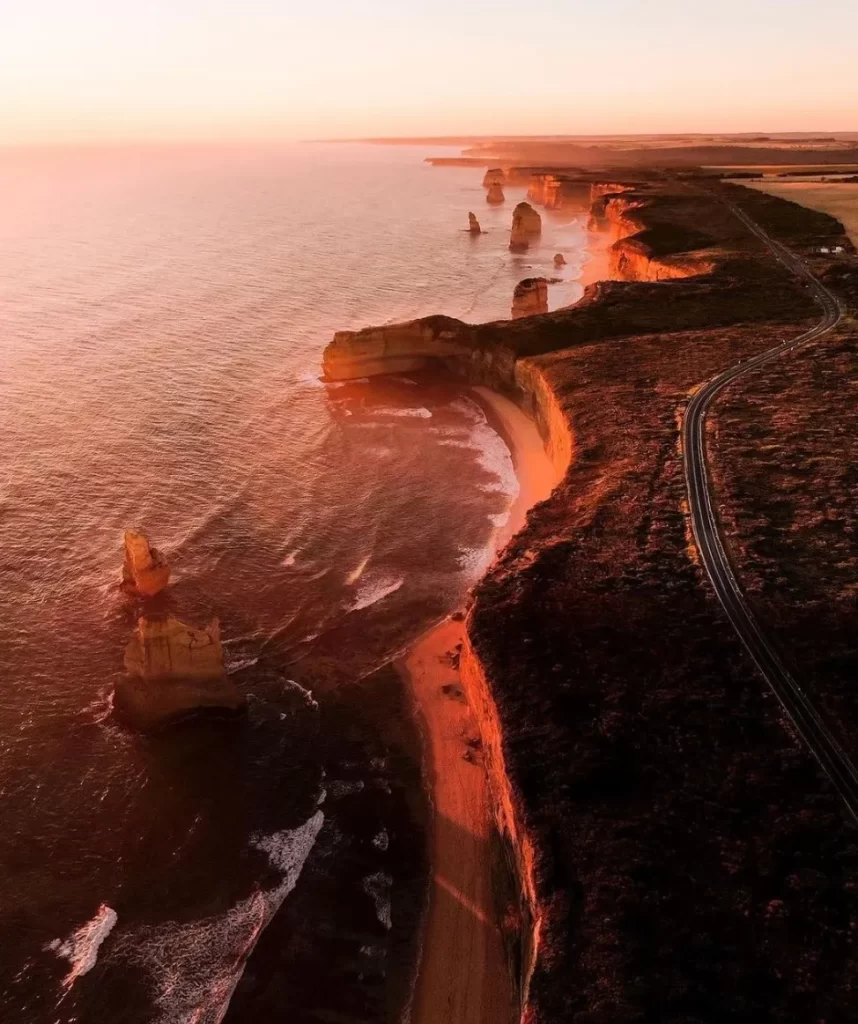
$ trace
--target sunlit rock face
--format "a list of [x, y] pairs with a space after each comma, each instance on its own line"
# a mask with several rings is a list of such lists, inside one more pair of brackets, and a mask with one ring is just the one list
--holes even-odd
[[149, 544], [148, 538], [144, 533], [135, 531], [124, 531], [124, 548], [123, 581], [125, 587], [145, 597], [153, 596], [167, 586], [170, 578], [170, 569], [160, 552]]
[[687, 278], [709, 273], [715, 268], [715, 260], [707, 259], [704, 255], [692, 254], [657, 258], [652, 253], [648, 246], [634, 238], [627, 238], [617, 241], [609, 250], [611, 279], [623, 281], [660, 281]]
[[482, 233], [479, 221], [473, 212], [469, 212], [468, 216], [469, 220], [469, 227], [468, 229], [471, 234], [477, 235]]
[[154, 618], [140, 617], [125, 653], [125, 668], [129, 674], [116, 681], [113, 706], [128, 723], [144, 730], [151, 730], [202, 711], [213, 710], [236, 712], [244, 706], [244, 698], [224, 673], [219, 625], [216, 619], [204, 628], [191, 627], [170, 616]]
[[538, 237], [541, 233], [542, 226], [539, 214], [527, 202], [521, 202], [515, 208], [513, 215], [512, 226], [510, 238], [509, 249], [514, 252], [523, 252], [527, 250], [532, 240]]
[[487, 203], [491, 205], [498, 205], [505, 202], [505, 198], [503, 190], [500, 184], [492, 184], [489, 188], [486, 197]]
[[502, 186], [507, 184], [506, 174], [502, 168], [491, 168], [486, 171], [483, 180], [483, 187], [488, 188], [495, 186]]
[[518, 319], [524, 317], [548, 312], [548, 305], [547, 280], [542, 277], [524, 279], [517, 284], [514, 293], [511, 313], [512, 319]]
[[465, 324], [448, 317], [432, 317], [403, 323], [363, 329], [359, 331], [338, 331], [325, 350], [323, 356], [323, 370], [326, 381], [347, 380], [387, 373], [400, 373], [424, 368], [429, 361], [458, 356], [463, 350], [459, 340], [467, 329]]

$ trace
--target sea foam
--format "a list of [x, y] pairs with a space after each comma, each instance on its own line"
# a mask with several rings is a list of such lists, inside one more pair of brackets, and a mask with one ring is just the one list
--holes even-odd
[[400, 589], [404, 583], [404, 577], [379, 576], [378, 577], [366, 579], [358, 589], [354, 602], [350, 605], [349, 610], [354, 611], [364, 609], [381, 601], [386, 597]]
[[78, 978], [89, 972], [96, 963], [99, 949], [114, 927], [118, 919], [116, 911], [102, 902], [93, 918], [80, 927], [64, 940], [55, 939], [44, 948], [53, 952], [69, 961], [71, 968], [62, 981], [63, 989], [68, 990]]
[[122, 936], [114, 954], [130, 964], [139, 966], [152, 976], [155, 988], [153, 998], [159, 1010], [156, 1024], [220, 1024], [249, 957], [260, 935], [296, 884], [325, 820], [323, 812], [319, 810], [299, 828], [253, 837], [250, 845], [267, 854], [272, 867], [283, 874], [280, 884], [272, 889], [257, 891], [224, 914], [180, 925], [171, 923], [137, 929]]

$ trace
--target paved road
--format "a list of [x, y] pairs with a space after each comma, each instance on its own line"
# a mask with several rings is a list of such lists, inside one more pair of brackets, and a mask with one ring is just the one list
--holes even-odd
[[727, 202], [734, 214], [765, 243], [778, 259], [807, 283], [822, 307], [823, 317], [817, 325], [797, 338], [729, 368], [700, 387], [686, 409], [682, 426], [684, 465], [694, 536], [702, 561], [724, 610], [753, 660], [782, 705], [798, 733], [826, 772], [845, 801], [853, 818], [858, 819], [858, 772], [780, 656], [753, 613], [727, 556], [720, 531], [708, 468], [705, 442], [706, 414], [713, 401], [730, 384], [753, 372], [760, 366], [821, 337], [833, 329], [843, 316], [837, 298], [821, 284], [797, 256], [773, 239], [735, 204]]

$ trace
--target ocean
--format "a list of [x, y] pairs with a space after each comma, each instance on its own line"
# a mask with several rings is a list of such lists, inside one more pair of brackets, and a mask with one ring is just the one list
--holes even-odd
[[[587, 238], [582, 217], [546, 216], [541, 244], [522, 257], [506, 250], [511, 209], [525, 191], [509, 187], [504, 207], [487, 207], [479, 170], [429, 167], [422, 148], [308, 144], [234, 147], [117, 147], [0, 151], [0, 1020], [26, 1024], [261, 1021], [277, 1006], [290, 1024], [334, 1019], [396, 1021], [405, 1010], [426, 878], [419, 738], [408, 696], [386, 662], [457, 605], [488, 564], [518, 486], [509, 452], [466, 385], [426, 373], [326, 386], [319, 379], [322, 350], [335, 331], [441, 312], [473, 322], [508, 317], [514, 284], [525, 276], [553, 275], [552, 254], [563, 251], [569, 264], [548, 294], [553, 308], [576, 300]], [[228, 672], [250, 700], [242, 722], [199, 722], [146, 738], [115, 722], [109, 701], [137, 611], [118, 586], [123, 528], [144, 528], [173, 567], [169, 609], [193, 625], [220, 618]], [[472, 209], [487, 233], [473, 238], [465, 230]]]

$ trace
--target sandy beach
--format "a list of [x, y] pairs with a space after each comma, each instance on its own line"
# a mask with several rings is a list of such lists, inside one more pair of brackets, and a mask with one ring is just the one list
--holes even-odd
[[[427, 775], [433, 811], [430, 842], [431, 887], [411, 1019], [414, 1024], [503, 1024], [517, 1020], [518, 1013], [497, 918], [491, 851], [493, 824], [488, 782], [482, 763], [479, 728], [458, 674], [457, 649], [463, 638], [464, 622], [454, 615], [424, 635], [397, 667], [411, 686], [424, 734]], [[523, 524], [529, 508], [549, 495], [557, 478], [534, 423], [506, 398], [481, 387], [475, 391], [491, 423], [504, 436], [512, 453], [521, 489], [505, 526], [499, 529], [495, 542], [499, 550]]]

